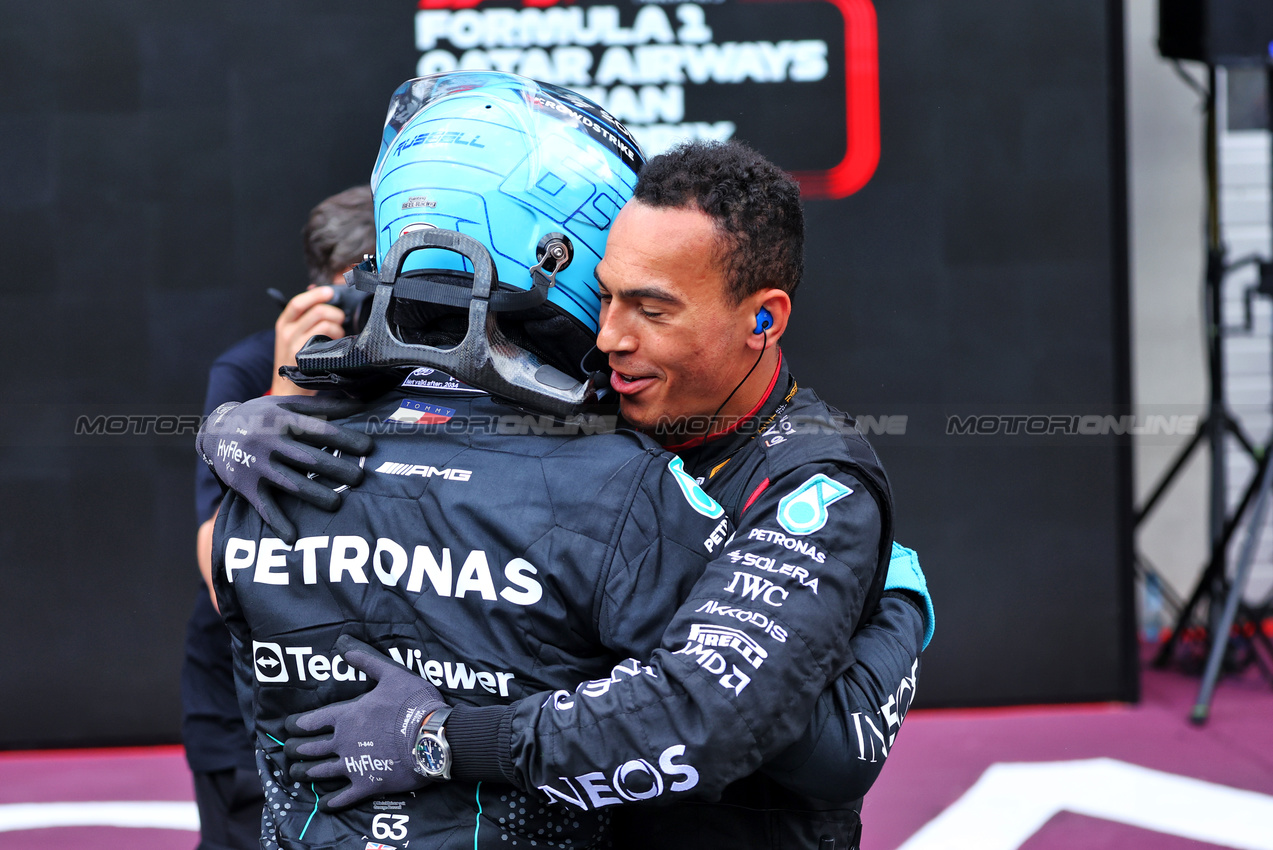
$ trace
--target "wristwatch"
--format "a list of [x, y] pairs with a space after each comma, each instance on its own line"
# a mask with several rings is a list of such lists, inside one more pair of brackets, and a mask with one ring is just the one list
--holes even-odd
[[443, 724], [452, 711], [451, 707], [445, 706], [434, 710], [422, 726], [417, 736], [413, 752], [415, 758], [417, 771], [429, 779], [450, 779], [452, 756], [450, 746], [446, 739]]

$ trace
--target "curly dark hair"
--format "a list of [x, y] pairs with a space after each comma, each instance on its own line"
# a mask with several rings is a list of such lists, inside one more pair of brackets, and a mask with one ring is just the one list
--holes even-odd
[[633, 198], [652, 207], [700, 209], [715, 221], [721, 238], [720, 257], [734, 304], [764, 288], [778, 288], [792, 295], [803, 275], [804, 222], [797, 184], [791, 177], [747, 145], [733, 140], [726, 142], [689, 141], [681, 144], [651, 159], [640, 172]]

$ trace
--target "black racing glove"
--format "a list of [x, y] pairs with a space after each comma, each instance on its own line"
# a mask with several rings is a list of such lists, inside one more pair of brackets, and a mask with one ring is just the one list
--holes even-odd
[[[285, 755], [293, 761], [289, 774], [294, 781], [348, 780], [348, 784], [320, 797], [319, 805], [325, 812], [348, 807], [371, 798], [414, 791], [432, 782], [418, 770], [414, 752], [418, 732], [429, 713], [447, 706], [436, 688], [365, 643], [345, 634], [334, 644], [346, 662], [376, 681], [374, 689], [357, 697], [286, 718], [285, 725], [290, 737], [285, 746]], [[329, 729], [327, 734], [314, 735]]]
[[[355, 413], [363, 406], [356, 401], [317, 396], [265, 396], [241, 403], [229, 402], [217, 408], [204, 422], [196, 438], [196, 449], [224, 485], [245, 497], [275, 533], [289, 545], [296, 543], [296, 529], [276, 503], [274, 489], [293, 495], [324, 510], [335, 511], [342, 499], [333, 489], [307, 477], [306, 473], [315, 473], [342, 485], [360, 484], [364, 472], [353, 457], [369, 455], [373, 445], [371, 437], [353, 429], [334, 425], [326, 421]], [[342, 458], [321, 450], [325, 447], [343, 452]]]

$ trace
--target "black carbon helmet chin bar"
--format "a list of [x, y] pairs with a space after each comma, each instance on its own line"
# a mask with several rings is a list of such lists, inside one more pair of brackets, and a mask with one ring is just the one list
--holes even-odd
[[[316, 335], [297, 354], [297, 367], [284, 367], [284, 375], [302, 387], [353, 390], [366, 383], [383, 385], [387, 376], [398, 376], [417, 367], [432, 367], [503, 399], [557, 416], [572, 416], [597, 401], [594, 380], [579, 381], [510, 341], [497, 327], [494, 312], [527, 308], [544, 302], [547, 286], [538, 285], [529, 290], [501, 290], [489, 252], [479, 241], [456, 231], [428, 228], [404, 232], [386, 255], [383, 266], [374, 277], [366, 267], [350, 273], [351, 283], [362, 289], [375, 288], [367, 324], [359, 335], [335, 340]], [[456, 307], [458, 293], [466, 296], [468, 317], [467, 330], [460, 344], [448, 347], [403, 341], [389, 322], [390, 303], [395, 297]], [[445, 249], [460, 254], [474, 266], [469, 290], [428, 279], [427, 273], [404, 278], [401, 270], [410, 253], [427, 249]]]

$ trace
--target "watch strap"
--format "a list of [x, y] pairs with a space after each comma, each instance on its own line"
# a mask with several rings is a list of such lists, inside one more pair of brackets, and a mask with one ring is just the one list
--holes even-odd
[[452, 706], [443, 706], [432, 711], [421, 727], [421, 731], [436, 732], [440, 731], [453, 710]]

